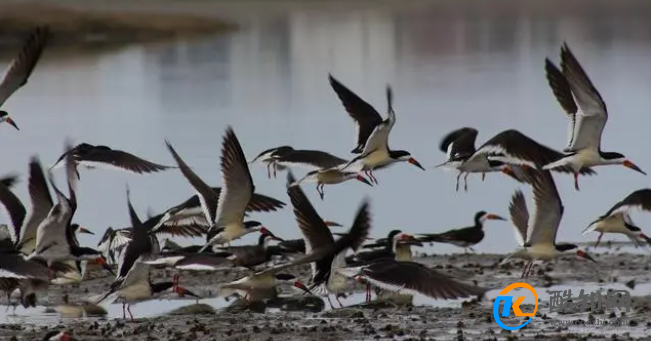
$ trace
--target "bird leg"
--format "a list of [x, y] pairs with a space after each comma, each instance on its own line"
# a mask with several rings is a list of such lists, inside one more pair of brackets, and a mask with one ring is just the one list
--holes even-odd
[[335, 294], [336, 301], [337, 301], [341, 309], [342, 308], [344, 307], [342, 303], [339, 298], [339, 295], [337, 294]]
[[123, 319], [126, 319], [126, 302], [123, 302], [122, 306], [123, 310]]
[[371, 288], [370, 283], [366, 283], [366, 301], [367, 303], [371, 301]]
[[127, 311], [129, 314], [130, 318], [133, 323], [134, 319], [134, 318], [131, 311], [130, 310], [130, 305], [131, 304], [127, 305]]
[[475, 253], [475, 251], [472, 247], [468, 247], [468, 249], [474, 253]]
[[486, 180], [485, 179], [486, 174], [484, 173], [482, 173], [482, 181]]
[[466, 193], [468, 190], [468, 183], [467, 179], [470, 173], [466, 173], [464, 177], [464, 189]]
[[326, 294], [327, 299], [329, 304], [331, 308], [332, 309], [334, 310], [335, 309], [330, 298], [330, 295], [328, 294]]
[[324, 184], [320, 183], [318, 183], [316, 187], [317, 191], [319, 195], [322, 200], [324, 199], [324, 194], [323, 190]]
[[596, 242], [594, 246], [595, 250], [597, 248], [601, 240], [601, 237], [602, 239], [604, 233], [602, 233], [604, 232], [600, 233]]
[[371, 178], [371, 179], [375, 184], [379, 184], [377, 180], [374, 176], [373, 174], [373, 170], [371, 169], [365, 171], [365, 174]]
[[523, 269], [523, 271], [521, 275], [521, 279], [524, 278], [525, 278], [527, 268], [529, 265], [529, 263], [526, 263]]
[[267, 171], [268, 177], [270, 180], [271, 176], [271, 168], [272, 164], [271, 163], [267, 163]]
[[574, 178], [575, 188], [578, 192], [579, 191], [579, 187], [578, 180], [579, 173], [578, 172], [574, 172]]
[[460, 191], [459, 190], [459, 188], [460, 178], [463, 173], [464, 172], [460, 172], [457, 176], [456, 181], [456, 192]]

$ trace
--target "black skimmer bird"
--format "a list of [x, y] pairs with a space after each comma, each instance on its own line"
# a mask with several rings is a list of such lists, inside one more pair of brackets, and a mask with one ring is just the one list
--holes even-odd
[[[55, 183], [50, 172], [50, 182], [56, 194], [58, 201], [52, 208], [45, 218], [38, 226], [36, 234], [36, 244], [34, 252], [29, 257], [45, 260], [49, 266], [55, 261], [78, 260], [93, 260], [99, 263], [108, 271], [113, 274], [111, 267], [107, 265], [104, 258], [99, 251], [88, 247], [83, 247], [79, 246], [71, 227], [71, 222], [77, 208], [76, 189], [77, 178], [75, 174], [74, 166], [72, 162], [66, 162], [66, 166], [69, 192], [70, 197], [68, 198], [59, 190]], [[69, 150], [70, 145], [66, 142], [66, 149]]]
[[215, 245], [228, 244], [232, 241], [252, 232], [260, 231], [264, 227], [259, 221], [244, 221], [245, 213], [253, 195], [255, 187], [253, 183], [245, 156], [241, 146], [232, 128], [228, 126], [223, 141], [221, 163], [224, 186], [218, 196], [211, 188], [192, 171], [176, 152], [170, 143], [166, 141], [167, 146], [185, 177], [197, 191], [206, 220], [211, 223], [208, 233], [205, 248]]
[[460, 282], [453, 279], [435, 270], [429, 268], [419, 263], [408, 261], [398, 261], [394, 259], [385, 258], [365, 265], [343, 269], [340, 271], [360, 282], [369, 284], [394, 293], [399, 293], [404, 292], [412, 294], [418, 293], [436, 299], [460, 299], [474, 296], [481, 297], [489, 290], [484, 288]]
[[249, 162], [249, 164], [255, 163], [257, 161], [264, 163], [267, 167], [268, 178], [271, 178], [271, 169], [273, 166], [273, 175], [275, 179], [277, 171], [281, 171], [285, 169], [285, 167], [276, 163], [276, 159], [290, 153], [294, 151], [294, 148], [290, 146], [281, 146], [265, 150], [257, 155], [254, 159]]
[[316, 189], [322, 200], [324, 197], [324, 193], [323, 189], [325, 185], [339, 184], [348, 180], [355, 179], [371, 186], [373, 185], [365, 177], [357, 172], [350, 171], [346, 171], [342, 169], [348, 162], [348, 160], [342, 159], [326, 152], [315, 150], [294, 150], [293, 152], [277, 158], [274, 163], [287, 167], [296, 165], [313, 168], [318, 168], [309, 172], [302, 178], [289, 186], [297, 186], [304, 182], [317, 184]]
[[[168, 226], [172, 227], [180, 225], [185, 226], [195, 224], [210, 227], [213, 223], [207, 221], [201, 205], [201, 202], [198, 195], [194, 195], [180, 204], [166, 210], [159, 222], [153, 229], [157, 230], [163, 226]], [[269, 212], [276, 211], [287, 206], [284, 202], [271, 197], [256, 193], [254, 193], [246, 209], [246, 213], [253, 212]], [[211, 187], [218, 198], [221, 194], [221, 187]]]
[[[516, 130], [511, 129], [500, 132], [477, 149], [474, 154], [468, 158], [456, 168], [463, 173], [485, 173], [499, 171], [511, 176], [515, 173], [505, 165], [511, 165], [539, 169], [546, 164], [562, 157], [562, 153], [541, 144], [520, 132]], [[574, 173], [573, 169], [567, 165], [553, 169], [556, 171], [566, 173]], [[584, 168], [579, 171], [580, 174], [589, 175], [596, 174], [591, 168]], [[515, 178], [519, 181], [524, 180]]]
[[396, 247], [398, 243], [405, 242], [418, 242], [411, 234], [404, 233], [400, 230], [393, 230], [388, 233], [387, 239], [379, 241], [383, 247], [377, 249], [357, 253], [346, 258], [346, 263], [348, 266], [364, 264], [381, 259], [387, 258], [390, 259], [395, 259], [396, 255]]
[[192, 296], [199, 297], [186, 289], [177, 285], [173, 282], [152, 283], [149, 278], [149, 274], [150, 266], [144, 262], [151, 259], [157, 252], [156, 248], [151, 238], [148, 230], [143, 224], [135, 212], [130, 200], [130, 192], [127, 186], [127, 200], [130, 218], [133, 229], [131, 239], [125, 248], [123, 255], [120, 258], [117, 277], [105, 294], [100, 295], [98, 300], [91, 300], [93, 304], [98, 304], [111, 296], [118, 298], [123, 302], [123, 317], [126, 318], [127, 311], [133, 321], [133, 315], [130, 310], [130, 305], [145, 300], [152, 298], [155, 294], [161, 293], [171, 288], [176, 293], [181, 296], [186, 294]]
[[651, 246], [651, 239], [641, 231], [639, 227], [635, 226], [630, 216], [630, 212], [636, 209], [640, 209], [648, 212], [651, 211], [651, 189], [645, 188], [633, 192], [622, 200], [618, 202], [606, 213], [593, 222], [583, 231], [582, 235], [592, 232], [598, 232], [599, 236], [594, 247], [598, 246], [602, 238], [605, 233], [619, 233], [627, 236], [637, 246], [643, 245], [642, 240]]
[[[306, 248], [305, 239], [292, 239], [290, 240], [284, 240], [280, 241], [275, 245], [269, 246], [268, 251], [273, 255], [299, 254], [305, 254]], [[329, 227], [342, 227], [342, 225], [338, 223], [330, 221], [324, 221], [324, 224]], [[336, 235], [339, 233], [334, 233], [332, 234]], [[343, 235], [342, 233], [338, 235]]]
[[103, 168], [110, 168], [139, 174], [163, 171], [174, 167], [157, 164], [121, 150], [110, 149], [110, 147], [101, 145], [97, 146], [86, 143], [81, 143], [62, 154], [50, 169], [54, 169], [62, 166], [66, 160], [70, 160], [74, 164], [77, 177], [80, 177], [76, 167], [80, 165], [90, 169], [98, 167]]
[[[26, 41], [17, 56], [11, 62], [5, 73], [3, 80], [0, 83], [0, 107], [19, 89], [27, 83], [29, 78], [40, 58], [44, 49], [47, 44], [50, 34], [48, 27], [37, 27]], [[0, 110], [0, 123], [5, 122], [12, 125], [15, 129], [19, 130], [17, 125], [5, 110]]]
[[[478, 133], [478, 130], [470, 127], [462, 127], [464, 128], [457, 129], [447, 134], [441, 141], [439, 145], [439, 149], [446, 154], [446, 161], [436, 167], [442, 167], [456, 169], [475, 153], [475, 144]], [[463, 172], [459, 172], [456, 179], [456, 191], [459, 191], [459, 181]], [[464, 188], [467, 192], [467, 178], [470, 173], [466, 173], [464, 177]]]
[[498, 220], [507, 221], [503, 218], [501, 216], [483, 211], [480, 211], [475, 214], [473, 226], [466, 227], [458, 229], [453, 229], [442, 233], [428, 234], [419, 234], [418, 240], [425, 242], [435, 242], [452, 244], [464, 248], [464, 253], [468, 249], [474, 252], [472, 246], [476, 245], [484, 239], [485, 235], [483, 228], [484, 222], [487, 220]]
[[570, 119], [568, 144], [564, 151], [565, 155], [545, 165], [543, 169], [547, 170], [565, 166], [569, 166], [574, 172], [576, 190], [579, 190], [578, 179], [579, 172], [587, 167], [619, 164], [646, 175], [640, 168], [622, 154], [614, 152], [602, 152], [601, 147], [601, 140], [604, 128], [608, 119], [607, 107], [603, 99], [576, 58], [567, 45], [563, 44], [561, 48], [561, 66], [562, 72], [548, 59], [546, 59], [546, 69], [548, 81], [557, 99]]
[[353, 165], [360, 165], [373, 182], [378, 183], [373, 174], [373, 169], [382, 168], [396, 162], [407, 162], [421, 169], [425, 170], [420, 164], [409, 152], [402, 150], [391, 150], [388, 145], [388, 138], [396, 119], [392, 104], [392, 89], [387, 85], [388, 118], [383, 120], [379, 113], [371, 106], [329, 74], [330, 84], [351, 117], [357, 124], [357, 146], [351, 152], [360, 155], [347, 162], [349, 163], [340, 169], [344, 170]]
[[[158, 237], [164, 235], [169, 235], [175, 237], [184, 237], [188, 238], [201, 237], [206, 236], [207, 230], [203, 225], [198, 224], [192, 220], [187, 220], [173, 224], [160, 224], [160, 220], [164, 219], [165, 214], [159, 214], [153, 216], [146, 220], [143, 224], [147, 230], [151, 240], [154, 244], [156, 249], [160, 249]], [[115, 229], [108, 227], [98, 244], [98, 249], [114, 262], [116, 254], [120, 253], [131, 239], [133, 228], [129, 227], [119, 229]]]
[[502, 264], [513, 258], [519, 258], [528, 260], [521, 277], [528, 277], [535, 261], [549, 261], [566, 255], [570, 252], [575, 252], [578, 257], [594, 262], [593, 258], [575, 244], [567, 243], [557, 243], [556, 238], [564, 210], [558, 191], [550, 171], [538, 171], [528, 168], [527, 173], [529, 178], [526, 182], [531, 184], [533, 188], [533, 195], [535, 210], [531, 221], [523, 193], [519, 190], [514, 193], [509, 208], [511, 218], [516, 234], [516, 238], [521, 247], [505, 259]]
[[27, 255], [31, 254], [34, 251], [36, 242], [36, 232], [39, 225], [48, 215], [53, 205], [44, 173], [38, 158], [34, 156], [30, 159], [29, 166], [29, 172], [28, 189], [32, 204], [30, 215], [26, 220], [26, 209], [22, 203], [6, 185], [0, 187], [0, 202], [4, 207], [9, 219], [9, 232], [11, 239], [15, 241], [18, 250]]
[[257, 245], [247, 245], [219, 248], [214, 252], [199, 252], [202, 247], [196, 245], [160, 253], [155, 260], [145, 262], [151, 265], [164, 265], [184, 270], [214, 270], [223, 269], [226, 265], [243, 267], [251, 269], [270, 260], [272, 254], [268, 249], [270, 240], [282, 240], [266, 229], [262, 229]]
[[[348, 249], [358, 250], [368, 236], [371, 226], [368, 200], [363, 201], [357, 212], [355, 219], [348, 233], [339, 238], [335, 241], [332, 233], [305, 195], [300, 186], [288, 186], [287, 192], [291, 200], [298, 225], [305, 240], [306, 254], [288, 263], [266, 270], [277, 273], [291, 267], [302, 264], [312, 264], [312, 278], [309, 289], [317, 294], [326, 296], [331, 307], [333, 307], [329, 297], [330, 292], [336, 294], [348, 288], [348, 279], [337, 272], [339, 268], [345, 267], [345, 257]], [[296, 181], [290, 170], [287, 180], [288, 185]]]
[[71, 335], [68, 331], [49, 331], [49, 332], [45, 334], [43, 338], [40, 340], [45, 341], [77, 341]]
[[312, 293], [309, 288], [302, 283], [295, 275], [283, 273], [276, 273], [273, 271], [264, 271], [247, 276], [231, 282], [218, 285], [218, 296], [229, 296], [236, 294], [243, 296], [248, 302], [256, 302], [269, 300], [277, 298], [277, 294], [276, 287], [283, 283], [290, 283], [294, 287], [299, 289], [311, 295]]

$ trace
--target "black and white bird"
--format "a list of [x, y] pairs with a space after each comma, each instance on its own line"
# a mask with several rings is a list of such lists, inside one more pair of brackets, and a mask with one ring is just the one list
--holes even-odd
[[637, 209], [643, 210], [649, 212], [651, 211], [651, 189], [645, 188], [633, 192], [623, 199], [615, 204], [610, 210], [593, 222], [583, 231], [582, 235], [592, 232], [598, 232], [599, 236], [595, 245], [597, 247], [605, 233], [617, 233], [622, 234], [629, 238], [637, 247], [646, 244], [651, 245], [651, 240], [647, 235], [643, 233], [639, 227], [635, 225], [630, 216], [631, 212]]
[[564, 210], [556, 185], [550, 171], [537, 171], [529, 168], [526, 173], [529, 178], [526, 182], [532, 184], [535, 211], [531, 220], [527, 207], [524, 196], [519, 189], [513, 195], [509, 208], [512, 222], [515, 229], [516, 239], [521, 247], [502, 261], [502, 265], [514, 258], [524, 259], [528, 261], [522, 273], [523, 278], [528, 276], [532, 270], [535, 261], [543, 262], [552, 260], [566, 255], [570, 252], [575, 252], [576, 256], [594, 262], [593, 258], [575, 244], [569, 243], [557, 243], [556, 238]]
[[[484, 173], [497, 171], [501, 171], [509, 175], [513, 176], [514, 172], [505, 167], [507, 165], [513, 165], [535, 169], [539, 169], [546, 164], [560, 158], [563, 154], [539, 143], [522, 133], [513, 129], [500, 132], [477, 149], [474, 154], [468, 158], [461, 164], [456, 167], [462, 173]], [[573, 173], [573, 169], [567, 165], [553, 169], [556, 171], [566, 173]], [[580, 170], [580, 174], [588, 175], [595, 174], [593, 170], [589, 168], [584, 168]]]
[[273, 167], [273, 175], [275, 179], [278, 171], [282, 171], [287, 168], [279, 164], [275, 161], [280, 157], [282, 157], [294, 151], [294, 147], [284, 145], [279, 147], [271, 148], [264, 151], [257, 155], [254, 159], [249, 162], [249, 165], [258, 161], [266, 165], [267, 169], [268, 178], [271, 178], [272, 170]]
[[[47, 262], [48, 266], [57, 261], [76, 260], [80, 261], [87, 260], [92, 260], [97, 262], [103, 266], [106, 270], [112, 273], [112, 269], [107, 264], [100, 252], [92, 248], [79, 246], [73, 230], [71, 227], [73, 217], [77, 209], [76, 187], [77, 179], [75, 172], [74, 166], [72, 162], [65, 162], [69, 194], [69, 198], [64, 195], [56, 185], [51, 173], [47, 174], [50, 176], [50, 182], [57, 197], [57, 202], [38, 226], [36, 233], [36, 240], [35, 251], [28, 257], [41, 259]], [[71, 148], [70, 143], [66, 140], [66, 151]]]
[[121, 150], [111, 149], [110, 147], [101, 145], [96, 146], [86, 143], [81, 143], [62, 154], [50, 169], [55, 169], [61, 167], [67, 159], [71, 160], [75, 166], [75, 170], [78, 178], [80, 177], [76, 167], [80, 165], [90, 169], [98, 167], [130, 172], [138, 174], [158, 172], [172, 168], [174, 167], [157, 164]]
[[[168, 209], [163, 214], [163, 215], [153, 229], [156, 230], [167, 227], [171, 228], [179, 226], [184, 226], [199, 225], [208, 228], [214, 223], [208, 221], [202, 207], [201, 201], [198, 195], [193, 195], [182, 203]], [[272, 212], [283, 208], [287, 205], [279, 200], [262, 194], [254, 193], [246, 209], [247, 214], [251, 212]], [[221, 195], [221, 187], [211, 187], [215, 193], [217, 198]], [[217, 205], [220, 203], [217, 200]]]
[[348, 180], [355, 179], [371, 186], [373, 185], [365, 177], [357, 172], [343, 170], [348, 161], [326, 152], [315, 150], [296, 150], [283, 156], [276, 158], [275, 163], [285, 167], [297, 166], [314, 169], [309, 172], [302, 178], [289, 186], [297, 186], [302, 183], [317, 183], [316, 188], [321, 199], [325, 198], [323, 189], [326, 184], [331, 185], [341, 183]]
[[277, 273], [274, 271], [265, 271], [250, 275], [234, 281], [217, 285], [217, 291], [219, 296], [229, 296], [235, 294], [242, 296], [249, 302], [257, 302], [271, 300], [277, 298], [278, 293], [276, 287], [283, 283], [288, 283], [297, 288], [309, 294], [313, 294], [300, 279], [293, 275], [286, 273]]
[[[349, 280], [337, 271], [345, 266], [345, 257], [348, 249], [357, 250], [361, 246], [368, 236], [371, 228], [371, 221], [368, 200], [363, 201], [347, 234], [335, 240], [332, 233], [312, 205], [299, 186], [288, 187], [287, 192], [291, 200], [298, 225], [305, 240], [306, 254], [286, 264], [281, 265], [262, 272], [279, 273], [291, 267], [303, 264], [311, 264], [312, 270], [312, 279], [308, 288], [316, 294], [326, 296], [331, 307], [333, 307], [328, 294], [335, 294], [350, 289]], [[292, 173], [288, 171], [287, 185], [295, 181]], [[338, 303], [342, 304], [336, 295]]]
[[39, 159], [35, 156], [30, 158], [29, 169], [28, 190], [32, 205], [29, 217], [26, 219], [26, 210], [24, 205], [8, 187], [4, 182], [0, 189], [0, 201], [9, 219], [9, 227], [8, 231], [11, 239], [15, 241], [16, 248], [25, 255], [29, 255], [34, 251], [36, 242], [36, 234], [38, 226], [47, 216], [53, 206], [53, 204], [48, 187]]
[[464, 251], [469, 248], [473, 252], [472, 246], [474, 246], [481, 242], [485, 237], [485, 233], [483, 227], [486, 220], [499, 220], [506, 221], [501, 216], [483, 211], [480, 211], [475, 214], [473, 226], [450, 230], [442, 233], [426, 234], [419, 234], [418, 240], [425, 242], [432, 242], [447, 243], [464, 248]]
[[182, 173], [195, 189], [200, 200], [202, 209], [207, 221], [211, 223], [207, 236], [207, 242], [204, 249], [215, 245], [228, 244], [232, 241], [252, 232], [260, 231], [264, 227], [259, 221], [244, 221], [246, 209], [251, 201], [255, 188], [243, 150], [232, 128], [228, 127], [223, 140], [222, 149], [221, 165], [224, 184], [219, 195], [190, 169], [174, 149], [170, 143], [166, 141], [167, 147], [178, 165]]
[[151, 238], [148, 230], [143, 224], [136, 213], [130, 201], [130, 192], [127, 186], [127, 201], [130, 219], [133, 230], [130, 240], [120, 258], [117, 276], [107, 292], [99, 296], [99, 298], [91, 300], [93, 304], [98, 304], [110, 297], [116, 298], [122, 301], [123, 307], [123, 317], [126, 318], [127, 311], [133, 321], [133, 315], [130, 310], [130, 305], [139, 302], [146, 300], [171, 288], [173, 292], [181, 296], [186, 294], [195, 297], [199, 297], [185, 288], [179, 286], [174, 282], [167, 282], [155, 283], [151, 282], [149, 276], [150, 265], [146, 264], [158, 251]]
[[395, 259], [396, 255], [397, 245], [401, 243], [407, 243], [418, 242], [412, 235], [405, 233], [400, 230], [393, 230], [388, 233], [387, 238], [376, 241], [373, 246], [380, 244], [381, 247], [371, 250], [358, 252], [345, 258], [346, 264], [348, 266], [367, 264], [380, 259]]
[[363, 170], [372, 181], [378, 183], [373, 173], [374, 169], [382, 168], [397, 162], [408, 162], [413, 165], [424, 170], [420, 164], [409, 152], [402, 150], [390, 150], [388, 143], [389, 135], [396, 121], [395, 113], [392, 106], [392, 89], [387, 85], [388, 117], [383, 120], [380, 114], [371, 106], [329, 74], [330, 84], [351, 117], [355, 121], [357, 129], [357, 145], [351, 152], [359, 155], [348, 162], [341, 170], [345, 170], [349, 168]]
[[[452, 131], [443, 137], [439, 145], [439, 149], [446, 154], [445, 162], [435, 167], [443, 167], [458, 170], [463, 163], [475, 153], [475, 144], [478, 133], [478, 130], [470, 127], [464, 127]], [[456, 191], [459, 191], [459, 181], [463, 172], [460, 171], [456, 179]], [[470, 173], [466, 173], [464, 177], [464, 188], [467, 192], [467, 178]]]
[[429, 268], [422, 264], [409, 261], [400, 261], [388, 258], [384, 258], [374, 262], [360, 266], [342, 269], [342, 272], [360, 282], [365, 283], [396, 293], [420, 294], [437, 299], [458, 299], [472, 297], [481, 297], [489, 290], [481, 287], [460, 282], [437, 271]]
[[[49, 28], [45, 27], [37, 27], [25, 42], [18, 54], [11, 62], [6, 71], [4, 77], [0, 83], [0, 107], [2, 107], [9, 98], [19, 89], [25, 85], [39, 60], [48, 42], [50, 34]], [[0, 123], [5, 122], [12, 125], [15, 129], [19, 130], [18, 126], [5, 110], [0, 110]]]
[[554, 94], [569, 118], [569, 139], [568, 144], [564, 151], [565, 155], [545, 165], [543, 169], [555, 169], [559, 167], [568, 166], [573, 170], [575, 179], [575, 188], [579, 191], [578, 178], [579, 172], [587, 167], [603, 165], [614, 165], [619, 164], [646, 175], [640, 168], [622, 154], [614, 152], [602, 152], [601, 147], [601, 140], [604, 128], [608, 119], [608, 112], [605, 102], [566, 43], [561, 48], [561, 71], [548, 58], [545, 62], [547, 78]]

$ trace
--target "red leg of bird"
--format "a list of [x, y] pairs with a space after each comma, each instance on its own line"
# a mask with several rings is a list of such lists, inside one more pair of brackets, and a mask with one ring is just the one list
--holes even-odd
[[126, 303], [123, 302], [122, 306], [123, 310], [123, 319], [126, 319]]
[[134, 321], [134, 318], [132, 312], [130, 310], [130, 305], [127, 306], [127, 311], [129, 314], [131, 321]]
[[468, 183], [467, 179], [470, 173], [466, 173], [466, 175], [464, 177], [464, 189], [466, 193], [468, 190]]
[[600, 243], [601, 239], [602, 238], [604, 233], [600, 233], [594, 247], [596, 247], [594, 248], [598, 247], [599, 243]]
[[578, 192], [579, 191], [579, 187], [578, 180], [579, 173], [578, 172], [574, 172], [574, 176], [575, 188]]
[[368, 171], [368, 173], [371, 178], [375, 184], [379, 184], [376, 178], [375, 178], [373, 174], [373, 170], [372, 169]]
[[366, 291], [367, 295], [366, 302], [370, 302], [371, 300], [371, 287], [369, 283], [367, 283], [366, 286]]

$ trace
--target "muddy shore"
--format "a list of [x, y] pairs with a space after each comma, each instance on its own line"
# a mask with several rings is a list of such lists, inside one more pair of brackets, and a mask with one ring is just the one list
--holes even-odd
[[[134, 321], [110, 318], [60, 318], [58, 326], [30, 324], [29, 318], [24, 323], [0, 325], [0, 340], [39, 340], [49, 329], [69, 329], [78, 340], [122, 340], [127, 334], [131, 340], [278, 340], [290, 338], [294, 340], [436, 340], [564, 340], [568, 339], [589, 340], [651, 340], [651, 296], [634, 294], [632, 311], [615, 314], [609, 311], [558, 315], [539, 308], [536, 318], [524, 328], [511, 332], [500, 329], [492, 319], [492, 300], [489, 295], [480, 302], [468, 301], [454, 307], [436, 307], [416, 304], [410, 307], [398, 307], [394, 305], [360, 304], [319, 312], [274, 311], [263, 314], [248, 311], [218, 310], [199, 302], [187, 301], [189, 305], [176, 313], [150, 318], [138, 318]], [[556, 285], [625, 285], [632, 288], [650, 283], [648, 255], [623, 253], [615, 254], [595, 254], [597, 265], [570, 258], [561, 260], [556, 264], [549, 264], [536, 270], [536, 276], [525, 281], [538, 289]], [[504, 256], [491, 254], [456, 254], [418, 257], [418, 261], [464, 281], [499, 290], [509, 284], [520, 281], [521, 264], [517, 263], [504, 267], [496, 266]], [[107, 289], [113, 278], [104, 272], [92, 269], [83, 283], [71, 286], [52, 286], [46, 296], [39, 297], [39, 303], [52, 307], [62, 304], [64, 296], [68, 295], [70, 303], [80, 302], [91, 295], [100, 293]], [[206, 298], [215, 296], [213, 284], [233, 280], [247, 274], [246, 270], [227, 269], [219, 272], [181, 272], [181, 285]], [[159, 269], [152, 272], [152, 280], [168, 280], [176, 271]], [[559, 320], [582, 321], [577, 323], [600, 321], [601, 325], [558, 325]], [[307, 267], [293, 272], [306, 280], [310, 277]], [[542, 308], [548, 303], [539, 299]], [[33, 308], [42, 311], [43, 307]]]

